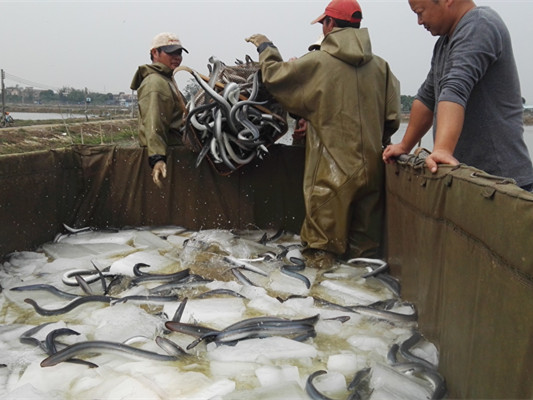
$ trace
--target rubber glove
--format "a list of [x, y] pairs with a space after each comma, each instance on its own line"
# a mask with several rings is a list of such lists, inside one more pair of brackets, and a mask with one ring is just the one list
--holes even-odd
[[154, 166], [152, 170], [152, 177], [155, 184], [160, 188], [162, 188], [162, 183], [160, 179], [160, 175], [162, 179], [163, 178], [166, 178], [167, 173], [166, 164], [164, 161], [160, 160]]
[[249, 42], [253, 44], [257, 47], [258, 47], [262, 44], [267, 42], [271, 42], [265, 35], [259, 34], [255, 34], [245, 39], [246, 42]]

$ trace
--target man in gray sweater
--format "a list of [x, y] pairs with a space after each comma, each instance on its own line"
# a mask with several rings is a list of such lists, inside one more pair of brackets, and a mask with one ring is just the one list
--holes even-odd
[[533, 168], [527, 147], [523, 139], [523, 110], [519, 79], [513, 53], [510, 35], [503, 21], [495, 11], [487, 7], [477, 7], [472, 0], [409, 0], [410, 7], [418, 15], [418, 23], [423, 26], [434, 36], [440, 36], [435, 45], [429, 74], [416, 95], [407, 129], [401, 143], [388, 146], [383, 153], [383, 160], [387, 163], [394, 162], [394, 158], [402, 154], [409, 153], [433, 125], [434, 145], [432, 153], [426, 158], [426, 165], [433, 172], [437, 172], [437, 164], [447, 164], [456, 165], [460, 162], [481, 169], [490, 174], [514, 179], [519, 186], [529, 191], [533, 190]]

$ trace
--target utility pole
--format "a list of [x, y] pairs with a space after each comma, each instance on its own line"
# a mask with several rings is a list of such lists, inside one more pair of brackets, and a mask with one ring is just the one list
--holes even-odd
[[131, 99], [131, 118], [133, 118], [135, 117], [134, 110], [136, 105], [134, 93], [134, 90], [132, 90]]
[[3, 69], [0, 70], [1, 90], [2, 110], [1, 118], [0, 119], [5, 122], [6, 122], [5, 111], [5, 89], [4, 84], [5, 74]]
[[86, 87], [85, 88], [85, 111], [86, 121], [90, 120], [88, 118], [87, 111], [88, 111], [87, 109], [89, 100], [88, 95], [88, 91]]

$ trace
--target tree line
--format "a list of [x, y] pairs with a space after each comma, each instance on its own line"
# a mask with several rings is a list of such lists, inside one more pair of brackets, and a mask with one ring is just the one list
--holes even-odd
[[43, 104], [85, 104], [86, 101], [96, 105], [110, 105], [117, 104], [117, 97], [111, 93], [101, 93], [85, 91], [67, 87], [60, 89], [56, 92], [52, 90], [36, 90], [32, 88], [18, 88], [6, 88], [5, 101], [12, 104], [30, 104], [34, 103]]
[[[85, 104], [88, 98], [92, 105], [111, 105], [118, 104], [117, 96], [110, 93], [101, 93], [88, 91], [65, 87], [57, 91], [49, 90], [36, 90], [30, 87], [24, 88], [17, 87], [15, 88], [7, 88], [5, 96], [5, 101], [12, 104], [31, 104], [35, 103], [42, 104]], [[401, 95], [401, 111], [404, 113], [409, 113], [415, 96]], [[189, 81], [182, 90], [186, 98], [189, 99], [198, 91], [199, 87], [195, 82]]]

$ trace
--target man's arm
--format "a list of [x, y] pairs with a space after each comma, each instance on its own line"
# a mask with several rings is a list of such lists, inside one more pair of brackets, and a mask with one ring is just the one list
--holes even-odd
[[[167, 143], [167, 137], [175, 102], [171, 102], [171, 92], [166, 93], [153, 87], [152, 90], [144, 93], [139, 99], [139, 105], [142, 117], [141, 121], [143, 128], [149, 158], [148, 161], [152, 169], [152, 177], [155, 184], [160, 187], [162, 186], [161, 178], [165, 178], [167, 174], [166, 165]], [[162, 87], [166, 90], [166, 81]]]
[[395, 158], [402, 154], [408, 154], [427, 132], [432, 125], [433, 121], [433, 112], [420, 101], [415, 99], [412, 106], [410, 118], [405, 134], [400, 143], [387, 146], [383, 153], [383, 159], [385, 163], [393, 163]]
[[383, 130], [382, 145], [385, 147], [391, 143], [391, 137], [398, 129], [401, 122], [401, 105], [400, 84], [398, 80], [390, 70], [388, 64], [387, 66], [388, 73], [387, 74], [386, 94], [385, 113], [384, 132]]
[[459, 164], [458, 160], [453, 157], [453, 154], [461, 133], [463, 127], [465, 112], [463, 106], [453, 102], [446, 101], [442, 101], [438, 103], [437, 114], [437, 127], [433, 152], [426, 159], [426, 164], [431, 172], [435, 173], [438, 169], [437, 164], [448, 164], [455, 165]]

